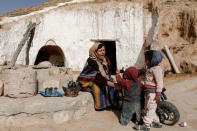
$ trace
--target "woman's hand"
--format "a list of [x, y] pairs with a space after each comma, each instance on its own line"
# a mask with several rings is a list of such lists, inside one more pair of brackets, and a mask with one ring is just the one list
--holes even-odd
[[107, 81], [107, 85], [111, 87], [115, 87], [114, 83], [109, 81]]
[[109, 75], [106, 75], [105, 77], [108, 81], [109, 79]]
[[120, 70], [117, 69], [116, 72], [116, 74], [120, 74]]

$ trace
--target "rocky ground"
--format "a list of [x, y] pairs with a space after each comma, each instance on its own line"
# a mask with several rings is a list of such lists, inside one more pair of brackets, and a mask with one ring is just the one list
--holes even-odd
[[[195, 0], [146, 0], [148, 1], [144, 1], [144, 9], [147, 9], [152, 12], [152, 18], [153, 20], [151, 30], [150, 30], [146, 39], [145, 45], [151, 49], [163, 50], [164, 45], [168, 46], [177, 66], [181, 72], [197, 72], [197, 56], [196, 58], [197, 52], [197, 23], [196, 25], [197, 19], [197, 1]], [[164, 62], [163, 60], [163, 66], [165, 70], [173, 70], [165, 54]]]
[[[166, 93], [170, 101], [176, 105], [179, 110], [181, 115], [180, 120], [176, 125], [172, 126], [166, 126], [164, 125], [162, 129], [150, 129], [154, 131], [158, 130], [167, 131], [165, 130], [172, 131], [196, 131], [197, 129], [197, 105], [196, 101], [197, 97], [197, 75], [187, 75], [183, 74], [185, 75], [171, 75], [167, 76], [164, 80], [167, 91]], [[118, 121], [117, 111], [114, 112], [110, 111], [104, 111], [100, 112], [92, 111], [89, 114], [82, 118], [77, 120], [74, 120], [60, 124], [48, 123], [42, 123], [36, 122], [40, 124], [38, 124], [29, 126], [25, 126], [21, 122], [21, 126], [13, 127], [5, 127], [1, 126], [0, 131], [80, 131], [93, 131], [91, 130], [98, 131], [131, 131], [134, 124], [131, 122], [126, 126], [121, 126]], [[184, 127], [180, 127], [178, 124], [182, 121], [187, 122], [188, 126]]]

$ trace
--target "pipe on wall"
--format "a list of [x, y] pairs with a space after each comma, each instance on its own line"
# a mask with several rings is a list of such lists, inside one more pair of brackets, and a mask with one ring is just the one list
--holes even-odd
[[173, 58], [167, 45], [164, 45], [164, 49], [167, 54], [168, 58], [169, 58], [170, 62], [171, 63], [173, 68], [176, 73], [180, 73], [180, 72], [176, 64], [175, 63], [174, 59]]

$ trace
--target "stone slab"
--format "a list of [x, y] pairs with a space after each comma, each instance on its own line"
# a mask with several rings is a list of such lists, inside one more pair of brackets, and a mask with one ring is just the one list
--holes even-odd
[[76, 97], [44, 97], [39, 94], [33, 97], [27, 98], [19, 98], [17, 99], [5, 97], [0, 97], [0, 125], [12, 126], [16, 126], [21, 124], [21, 122], [25, 124], [26, 125], [36, 124], [35, 121], [46, 123], [50, 122], [55, 123], [61, 123], [74, 119], [79, 119], [89, 112], [94, 109], [93, 99], [90, 93], [86, 92], [80, 92], [78, 96]]

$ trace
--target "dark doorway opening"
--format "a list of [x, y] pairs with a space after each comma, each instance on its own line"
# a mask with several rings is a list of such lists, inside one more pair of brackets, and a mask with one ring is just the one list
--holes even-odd
[[111, 63], [111, 67], [112, 69], [111, 72], [112, 70], [112, 75], [115, 75], [116, 73], [117, 68], [116, 53], [116, 45], [115, 41], [99, 41], [105, 45], [106, 55], [109, 59]]
[[49, 61], [52, 65], [60, 67], [63, 67], [64, 65], [65, 58], [63, 52], [60, 47], [56, 46], [48, 45], [47, 46], [43, 46], [39, 51], [34, 65], [36, 65], [43, 61]]

